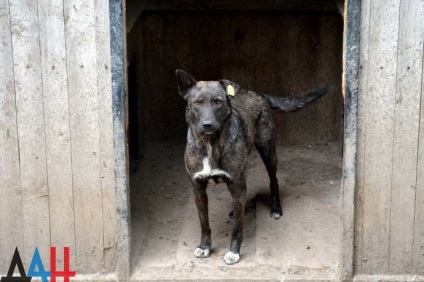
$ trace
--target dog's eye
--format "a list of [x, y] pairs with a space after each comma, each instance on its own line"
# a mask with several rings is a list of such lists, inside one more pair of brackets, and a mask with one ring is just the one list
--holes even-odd
[[202, 105], [203, 104], [203, 100], [196, 100], [192, 102], [194, 103], [192, 104], [198, 105]]
[[224, 102], [223, 101], [219, 99], [215, 99], [217, 100], [214, 100], [214, 104], [216, 105], [220, 105]]

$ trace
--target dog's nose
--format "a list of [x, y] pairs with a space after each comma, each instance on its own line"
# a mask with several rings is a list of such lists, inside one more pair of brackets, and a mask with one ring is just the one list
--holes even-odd
[[206, 121], [203, 123], [203, 127], [206, 129], [210, 129], [212, 127], [212, 123], [210, 121]]

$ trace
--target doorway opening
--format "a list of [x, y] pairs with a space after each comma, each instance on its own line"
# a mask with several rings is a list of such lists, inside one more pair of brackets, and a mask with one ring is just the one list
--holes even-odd
[[[230, 7], [212, 4], [206, 9], [193, 0], [184, 10], [168, 1], [158, 6], [151, 1], [132, 3], [127, 1], [127, 32], [130, 167], [131, 231], [131, 268], [134, 279], [228, 279], [232, 277], [269, 280], [286, 278], [305, 279], [334, 279], [337, 272], [339, 257], [339, 202], [342, 170], [343, 118], [344, 103], [342, 91], [343, 20], [334, 1], [313, 1], [307, 6], [296, 4], [279, 7], [257, 6], [243, 7], [243, 2]], [[256, 151], [252, 152], [248, 167], [248, 205], [240, 263], [232, 266], [225, 265], [222, 258], [228, 248], [231, 229], [231, 220], [228, 215], [231, 208], [231, 198], [224, 184], [210, 185], [208, 189], [213, 246], [213, 253], [209, 259], [197, 259], [192, 255], [200, 237], [200, 229], [190, 183], [185, 171], [183, 157], [186, 137], [185, 102], [178, 93], [175, 77], [175, 69], [184, 69], [199, 80], [228, 79], [256, 92], [282, 96], [295, 95], [319, 86], [326, 85], [331, 87], [330, 94], [299, 112], [275, 113], [277, 132], [278, 171], [284, 215], [278, 222], [269, 217], [269, 181], [265, 168]]]

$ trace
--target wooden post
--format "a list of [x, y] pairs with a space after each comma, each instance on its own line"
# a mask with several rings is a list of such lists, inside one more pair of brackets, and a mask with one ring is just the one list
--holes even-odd
[[76, 260], [74, 204], [70, 131], [68, 95], [68, 79], [67, 72], [63, 7], [63, 0], [39, 0], [38, 5], [38, 15], [40, 34], [41, 62], [42, 70], [45, 125], [46, 143], [47, 169], [49, 192], [49, 206], [51, 239], [50, 244], [58, 248], [59, 253], [67, 245], [71, 250], [71, 269], [76, 269]]
[[341, 217], [340, 238], [339, 279], [343, 281], [352, 279], [353, 275], [353, 259], [354, 237], [354, 202], [356, 171], [357, 127], [357, 110], [358, 88], [359, 64], [359, 46], [360, 14], [361, 8], [360, 1], [351, 0], [347, 0], [345, 4], [344, 29], [343, 76], [343, 93], [345, 98], [344, 129], [343, 177], [342, 182], [340, 217]]
[[[417, 156], [417, 177], [415, 203], [414, 237], [413, 256], [413, 273], [424, 275], [424, 69], [422, 69], [421, 78], [421, 92], [419, 136], [418, 135], [419, 142]], [[422, 23], [422, 18], [417, 26], [421, 27], [421, 34], [419, 38], [423, 39], [424, 26]], [[424, 66], [424, 54], [422, 54], [421, 64]], [[422, 10], [424, 3], [420, 1], [420, 10]], [[414, 11], [414, 15], [418, 15], [419, 11]], [[421, 40], [421, 46], [423, 44]]]
[[37, 2], [30, 0], [20, 0], [18, 1], [10, 1], [10, 13], [13, 53], [16, 101], [17, 123], [18, 128], [20, 173], [22, 194], [24, 246], [20, 251], [23, 260], [28, 261], [32, 258], [35, 246], [38, 247], [42, 260], [47, 262], [49, 258], [50, 237], [49, 198], [46, 157], [46, 147], [42, 82], [40, 46], [39, 41], [38, 11]]
[[81, 0], [64, 0], [65, 30], [67, 59], [70, 123], [73, 180], [75, 215], [76, 254], [78, 271], [84, 273], [92, 273], [104, 268], [102, 195], [100, 170], [100, 147], [99, 106], [97, 84], [97, 55], [94, 0], [85, 1]]
[[366, 118], [366, 97], [368, 66], [368, 40], [361, 40], [361, 38], [368, 35], [369, 31], [370, 3], [371, 0], [363, 0], [361, 3], [361, 13], [360, 36], [360, 51], [359, 58], [360, 64], [359, 79], [357, 125], [358, 128], [357, 133], [357, 159], [355, 198], [355, 212], [354, 217], [355, 221], [354, 256], [354, 273], [357, 274], [362, 273], [362, 233], [363, 203], [363, 186], [365, 171], [365, 167], [358, 165], [364, 163], [365, 155], [365, 138], [366, 128], [365, 124]]
[[360, 38], [368, 41], [368, 76], [362, 79], [367, 79], [367, 87], [361, 95], [366, 95], [366, 118], [364, 122], [366, 127], [364, 159], [362, 165], [364, 172], [363, 192], [362, 247], [362, 272], [368, 274], [388, 273], [389, 267], [390, 223], [392, 175], [394, 131], [394, 121], [396, 90], [397, 55], [399, 26], [399, 0], [387, 1], [378, 1], [370, 1], [369, 34]]
[[109, 0], [95, 0], [96, 26], [97, 64], [97, 83], [99, 111], [100, 149], [101, 147], [100, 163], [100, 167], [103, 208], [103, 232], [104, 250], [105, 270], [109, 272], [114, 271], [116, 266], [117, 241], [116, 230], [116, 207], [114, 159], [113, 125], [112, 102], [112, 95], [110, 37], [109, 4]]
[[114, 130], [115, 174], [117, 226], [117, 266], [118, 276], [120, 280], [128, 279], [130, 272], [130, 236], [129, 231], [130, 230], [129, 199], [128, 154], [126, 136], [126, 119], [127, 115], [125, 103], [126, 80], [125, 71], [126, 67], [125, 44], [125, 28], [123, 24], [125, 23], [122, 0], [109, 0], [110, 18], [110, 39], [111, 49], [112, 91], [113, 117]]
[[[417, 181], [417, 158], [419, 138], [420, 122], [421, 79], [423, 68], [424, 8], [424, 2], [417, 0], [410, 0], [400, 2], [399, 29], [399, 36], [397, 52], [396, 99], [395, 98], [393, 157], [390, 229], [389, 272], [393, 274], [418, 274], [413, 269], [414, 231], [415, 200]], [[417, 211], [423, 209], [418, 207]]]
[[16, 102], [13, 59], [12, 52], [12, 36], [10, 23], [9, 4], [9, 0], [0, 0], [0, 88], [0, 154], [1, 158], [0, 163], [0, 220], [1, 224], [0, 233], [0, 266], [2, 271], [6, 271], [10, 264], [10, 260], [16, 246], [23, 252], [23, 223], [22, 192], [20, 178], [19, 147], [16, 111]]

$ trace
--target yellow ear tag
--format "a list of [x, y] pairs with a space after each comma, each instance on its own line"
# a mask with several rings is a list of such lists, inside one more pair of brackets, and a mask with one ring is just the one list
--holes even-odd
[[228, 85], [227, 88], [227, 94], [231, 96], [235, 96], [235, 94], [234, 89], [232, 85]]

